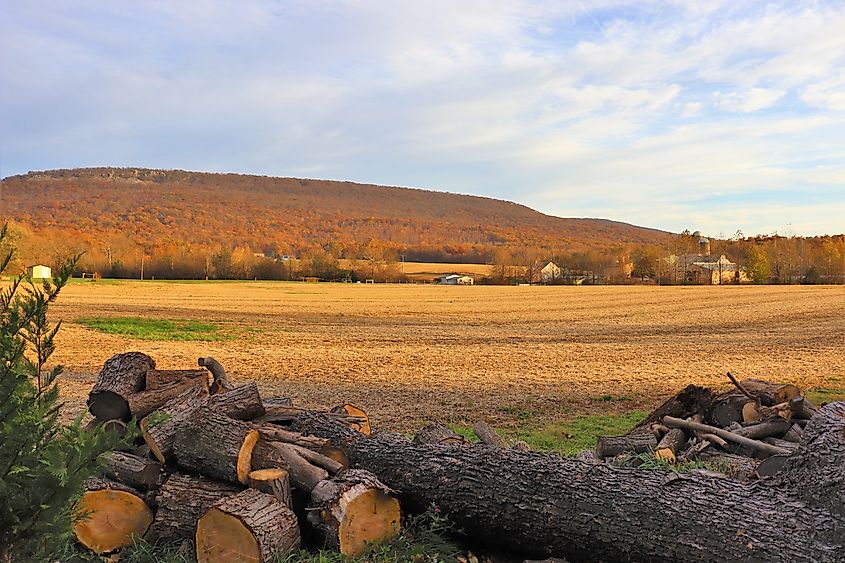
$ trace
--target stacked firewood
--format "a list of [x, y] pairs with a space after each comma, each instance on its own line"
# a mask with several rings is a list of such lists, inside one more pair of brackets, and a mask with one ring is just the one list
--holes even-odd
[[[643, 422], [625, 436], [606, 436], [598, 439], [595, 455], [596, 462], [603, 460], [619, 465], [635, 465], [643, 460], [629, 455], [649, 452], [671, 464], [699, 460], [719, 471], [744, 481], [776, 475], [784, 466], [788, 458], [797, 451], [805, 427], [818, 408], [802, 395], [798, 387], [755, 379], [740, 380], [727, 373], [735, 388], [719, 394], [709, 389], [690, 385], [659, 407]], [[584, 452], [582, 459], [592, 458], [591, 452]]]
[[[277, 554], [299, 547], [303, 536], [349, 556], [363, 552], [367, 543], [385, 540], [399, 533], [401, 507], [391, 491], [371, 472], [350, 468], [346, 454], [327, 439], [291, 431], [288, 425], [307, 410], [293, 406], [288, 398], [261, 397], [255, 382], [233, 387], [220, 363], [211, 358], [199, 358], [199, 370], [156, 370], [153, 358], [135, 351], [114, 356], [106, 361], [89, 396], [88, 407], [95, 419], [91, 425], [101, 425], [108, 431], [126, 433], [128, 422], [137, 420], [140, 436], [127, 450], [110, 454], [105, 475], [89, 482], [79, 506], [81, 515], [73, 529], [80, 544], [99, 554], [112, 553], [142, 537], [152, 540], [194, 540], [197, 561], [269, 561]], [[321, 414], [358, 435], [370, 434], [366, 413], [349, 404]]]

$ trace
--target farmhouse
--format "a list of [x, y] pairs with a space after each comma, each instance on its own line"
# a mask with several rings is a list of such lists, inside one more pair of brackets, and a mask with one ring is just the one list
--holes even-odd
[[474, 280], [472, 277], [458, 274], [448, 274], [440, 277], [439, 279], [439, 283], [445, 285], [474, 285]]
[[710, 241], [702, 236], [699, 240], [699, 253], [695, 254], [671, 255], [664, 259], [669, 265], [674, 280], [681, 282], [696, 284], [715, 285], [737, 283], [744, 277], [737, 264], [730, 261], [724, 254], [718, 255], [711, 254]]
[[34, 265], [27, 268], [27, 273], [31, 278], [36, 279], [48, 279], [52, 277], [51, 268], [47, 266], [41, 265]]

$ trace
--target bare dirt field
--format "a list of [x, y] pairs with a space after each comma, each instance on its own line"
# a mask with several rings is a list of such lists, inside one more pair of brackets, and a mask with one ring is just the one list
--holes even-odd
[[[106, 281], [69, 284], [52, 310], [53, 319], [65, 319], [54, 360], [67, 366], [63, 387], [70, 408], [79, 411], [102, 363], [114, 353], [137, 350], [151, 354], [162, 368], [191, 368], [199, 356], [211, 355], [223, 362], [235, 380], [257, 380], [265, 394], [291, 396], [298, 405], [322, 408], [350, 401], [367, 410], [379, 425], [409, 431], [430, 420], [471, 421], [482, 417], [505, 427], [592, 412], [650, 408], [689, 383], [725, 386], [725, 373], [793, 382], [804, 388], [845, 383], [845, 290], [842, 286], [694, 287], [462, 287], [368, 284], [312, 284], [273, 282], [199, 283]], [[217, 324], [225, 338], [213, 342], [144, 340], [94, 331], [75, 322], [80, 317], [137, 316], [157, 319], [196, 320]]]

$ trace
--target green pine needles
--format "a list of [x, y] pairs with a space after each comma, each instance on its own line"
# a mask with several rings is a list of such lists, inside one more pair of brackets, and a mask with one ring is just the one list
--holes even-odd
[[[23, 275], [0, 288], [0, 561], [55, 561], [55, 554], [66, 546], [70, 536], [75, 503], [84, 490], [84, 482], [102, 469], [101, 454], [115, 447], [117, 440], [102, 430], [83, 430], [79, 416], [69, 427], [58, 422], [58, 413], [61, 406], [57, 380], [62, 371], [61, 365], [47, 369], [48, 361], [55, 348], [55, 337], [62, 323], [51, 324], [48, 320], [48, 309], [70, 277], [79, 256], [70, 260], [53, 279], [37, 283]], [[14, 250], [8, 248], [7, 229], [5, 225], [0, 232], [0, 248], [7, 248], [0, 255], [0, 274], [11, 264]]]

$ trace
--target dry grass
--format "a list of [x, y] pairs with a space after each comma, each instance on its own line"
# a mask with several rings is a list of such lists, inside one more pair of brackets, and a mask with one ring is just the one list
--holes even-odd
[[[725, 385], [724, 372], [794, 382], [803, 387], [842, 386], [845, 381], [845, 291], [844, 287], [460, 287], [356, 284], [115, 282], [70, 284], [52, 310], [54, 317], [66, 319], [54, 358], [68, 368], [64, 389], [71, 407], [80, 408], [100, 366], [112, 354], [133, 349], [148, 352], [162, 368], [192, 368], [198, 356], [211, 355], [223, 362], [236, 380], [258, 380], [264, 393], [291, 396], [299, 404], [325, 408], [346, 401], [363, 406], [381, 425], [408, 431], [432, 419], [460, 422], [484, 417], [505, 427], [553, 420], [579, 413], [648, 409], [686, 384]], [[142, 340], [101, 333], [73, 322], [76, 318], [109, 316], [201, 321], [217, 325], [229, 339], [217, 342]]]

